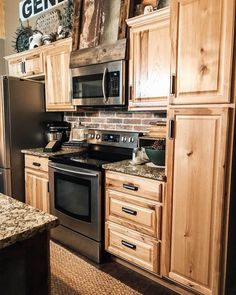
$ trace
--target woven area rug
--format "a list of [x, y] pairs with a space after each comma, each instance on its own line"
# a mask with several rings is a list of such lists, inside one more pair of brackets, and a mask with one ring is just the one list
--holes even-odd
[[95, 294], [104, 295], [108, 294], [115, 295], [141, 295], [139, 293], [107, 274], [97, 269], [93, 266], [88, 263], [57, 244], [50, 242], [51, 260], [51, 295], [97, 295]]

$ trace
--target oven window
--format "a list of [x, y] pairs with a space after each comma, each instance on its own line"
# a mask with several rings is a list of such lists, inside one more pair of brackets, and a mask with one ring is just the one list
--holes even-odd
[[77, 219], [89, 222], [91, 222], [91, 182], [88, 180], [66, 175], [61, 174], [59, 173], [55, 173], [55, 183], [54, 181], [55, 189], [55, 207], [57, 210]]
[[85, 99], [94, 98], [103, 98], [102, 83], [103, 78], [103, 74], [96, 74], [92, 75], [89, 75], [77, 77], [73, 77], [73, 98], [81, 98]]

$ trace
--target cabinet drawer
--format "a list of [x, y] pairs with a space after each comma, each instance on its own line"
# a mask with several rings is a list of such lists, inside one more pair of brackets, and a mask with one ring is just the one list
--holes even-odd
[[160, 243], [155, 240], [142, 235], [135, 232], [109, 222], [106, 222], [106, 229], [105, 249], [109, 252], [115, 255], [139, 266], [155, 273], [159, 273], [160, 255]]
[[25, 155], [25, 167], [37, 170], [48, 172], [48, 158], [40, 157], [29, 155]]
[[154, 200], [160, 202], [162, 201], [162, 195], [163, 183], [156, 180], [149, 179], [141, 177], [133, 176], [125, 174], [110, 171], [106, 171], [106, 188], [119, 191], [125, 193], [145, 198]]
[[159, 239], [161, 238], [160, 228], [161, 220], [161, 205], [149, 200], [133, 196], [110, 190], [106, 190], [106, 219], [114, 222], [129, 228], [133, 229], [142, 233], [150, 235]]

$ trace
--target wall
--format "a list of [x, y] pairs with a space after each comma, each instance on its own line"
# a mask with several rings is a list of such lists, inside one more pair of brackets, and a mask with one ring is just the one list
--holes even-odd
[[72, 122], [80, 122], [84, 125], [93, 128], [112, 130], [121, 130], [132, 131], [147, 132], [150, 127], [150, 123], [155, 123], [161, 120], [166, 117], [166, 113], [137, 112], [136, 113], [132, 112], [120, 111], [114, 112], [116, 111], [101, 111], [97, 112], [73, 113], [65, 113], [65, 120]]

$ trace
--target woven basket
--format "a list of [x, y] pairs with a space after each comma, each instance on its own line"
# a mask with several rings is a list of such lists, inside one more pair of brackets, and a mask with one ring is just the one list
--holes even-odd
[[61, 19], [61, 15], [60, 10], [54, 10], [42, 15], [37, 19], [36, 24], [36, 29], [43, 33], [43, 35], [48, 35], [52, 33], [57, 33], [58, 29], [59, 24], [60, 26]]

